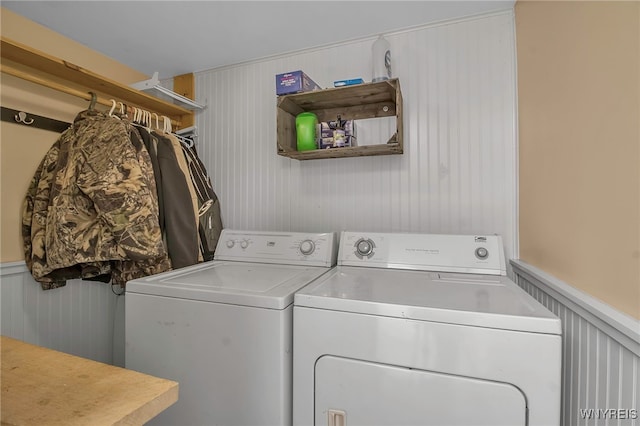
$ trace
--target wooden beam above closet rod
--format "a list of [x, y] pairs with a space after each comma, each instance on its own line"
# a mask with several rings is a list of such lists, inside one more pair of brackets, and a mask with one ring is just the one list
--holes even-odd
[[[0, 72], [17, 77], [21, 79], [47, 87], [63, 93], [78, 97], [87, 101], [91, 101], [92, 97], [91, 93], [73, 88], [26, 72], [5, 64], [0, 64]], [[113, 106], [112, 100], [101, 97], [96, 97], [96, 103], [104, 106], [111, 107]], [[185, 126], [181, 116], [181, 122], [171, 118], [172, 127], [181, 128]]]
[[[162, 115], [168, 116], [177, 127], [186, 127], [184, 123], [192, 123], [193, 112], [184, 108], [154, 97], [120, 83], [94, 73], [79, 66], [16, 42], [5, 37], [1, 37], [0, 52], [3, 62], [1, 71], [29, 81], [89, 100], [91, 97], [88, 93], [90, 91], [99, 93], [104, 97], [98, 102], [110, 106], [112, 104], [103, 98], [113, 98], [130, 106], [135, 106]], [[5, 62], [5, 60], [21, 65], [65, 81], [60, 83], [21, 70]], [[78, 89], [77, 85], [86, 88], [87, 94]]]

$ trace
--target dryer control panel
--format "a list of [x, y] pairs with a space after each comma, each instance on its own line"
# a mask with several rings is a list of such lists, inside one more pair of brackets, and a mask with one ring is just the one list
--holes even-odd
[[214, 260], [232, 260], [248, 262], [255, 262], [332, 267], [336, 264], [337, 248], [337, 237], [335, 233], [268, 232], [229, 230], [222, 230], [214, 256]]
[[338, 264], [343, 265], [403, 269], [500, 275], [506, 275], [506, 267], [501, 236], [495, 235], [464, 235], [385, 233], [362, 233], [345, 231], [341, 233]]

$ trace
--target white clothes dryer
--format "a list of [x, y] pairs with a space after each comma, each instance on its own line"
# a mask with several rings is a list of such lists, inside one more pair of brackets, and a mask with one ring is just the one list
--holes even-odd
[[546, 426], [559, 424], [561, 395], [561, 321], [507, 277], [501, 237], [493, 235], [481, 236], [366, 233], [342, 232], [337, 267], [296, 294], [294, 304], [294, 376], [293, 419], [294, 425], [369, 426], [477, 425]]
[[212, 261], [128, 282], [126, 288], [125, 321], [125, 364], [127, 368], [179, 382], [179, 400], [148, 423], [159, 425], [207, 425], [242, 426], [257, 425], [272, 426], [291, 425], [292, 399], [292, 315], [294, 293], [330, 270], [335, 264], [338, 238], [332, 233], [251, 232], [223, 230]]

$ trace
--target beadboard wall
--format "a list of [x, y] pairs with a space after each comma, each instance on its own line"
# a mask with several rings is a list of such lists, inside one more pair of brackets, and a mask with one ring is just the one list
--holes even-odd
[[[519, 260], [511, 260], [517, 284], [530, 294], [561, 319], [563, 332], [562, 425], [621, 425], [635, 426], [640, 425], [640, 388], [640, 322], [619, 312], [609, 306], [530, 265]], [[585, 412], [580, 410], [604, 410], [596, 413]]]
[[[516, 150], [515, 36], [513, 10], [425, 26], [384, 35], [391, 44], [393, 76], [399, 78], [404, 100], [404, 155], [298, 161], [276, 155], [276, 109], [275, 74], [302, 69], [322, 87], [331, 87], [336, 79], [361, 77], [368, 81], [371, 77], [371, 46], [375, 38], [362, 39], [202, 72], [196, 74], [196, 100], [207, 105], [205, 110], [196, 114], [199, 153], [209, 172], [221, 204], [223, 224], [226, 228], [283, 231], [357, 231], [498, 234], [503, 236], [507, 259], [517, 255]], [[394, 131], [384, 120], [380, 126], [358, 122], [358, 143], [385, 142]]]
[[0, 264], [0, 324], [1, 334], [30, 343], [110, 364], [124, 366], [124, 297], [118, 297], [113, 293], [109, 284], [78, 280], [70, 280], [65, 287], [43, 291], [39, 283], [33, 280], [24, 262], [7, 262]]
[[[323, 87], [330, 87], [335, 79], [356, 77], [371, 79], [371, 38], [288, 54], [196, 74], [196, 100], [208, 106], [196, 115], [199, 154], [208, 169], [221, 204], [224, 227], [253, 230], [324, 232], [346, 230], [362, 231], [502, 234], [507, 258], [517, 256], [516, 165], [516, 113], [514, 25], [513, 10], [503, 12], [420, 27], [385, 35], [392, 47], [394, 77], [399, 77], [404, 99], [404, 155], [302, 161], [293, 160], [276, 155], [276, 113], [275, 74], [302, 69]], [[65, 288], [42, 291], [21, 261], [0, 266], [0, 326], [3, 335], [107, 363], [123, 366], [125, 297], [114, 296], [109, 285], [71, 279]], [[394, 131], [388, 120], [359, 123], [358, 139], [361, 144], [385, 142]]]

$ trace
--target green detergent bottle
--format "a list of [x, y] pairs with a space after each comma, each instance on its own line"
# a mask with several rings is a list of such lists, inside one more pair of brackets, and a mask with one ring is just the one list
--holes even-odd
[[316, 130], [318, 122], [318, 118], [314, 113], [308, 112], [304, 112], [296, 115], [296, 124], [297, 146], [297, 151], [305, 151], [317, 149], [316, 138]]

